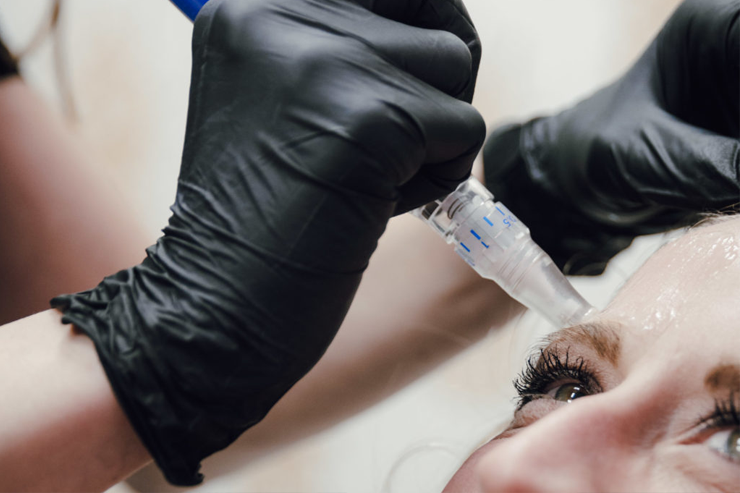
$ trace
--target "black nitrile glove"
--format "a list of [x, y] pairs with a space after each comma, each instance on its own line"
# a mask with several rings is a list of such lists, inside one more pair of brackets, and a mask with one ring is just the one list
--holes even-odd
[[680, 6], [636, 65], [619, 81], [559, 115], [499, 129], [488, 140], [484, 154], [487, 187], [531, 229], [532, 236], [567, 274], [600, 275], [611, 257], [629, 245], [635, 236], [663, 231], [695, 220], [698, 213], [725, 208], [740, 202], [740, 0], [687, 0]]
[[442, 196], [466, 178], [486, 133], [482, 118], [470, 105], [480, 53], [479, 39], [460, 0], [211, 0], [196, 19], [193, 42], [193, 70], [185, 146], [176, 199], [169, 224], [142, 264], [108, 278], [92, 291], [56, 298], [51, 303], [64, 311], [64, 322], [73, 323], [92, 338], [121, 406], [169, 482], [190, 486], [200, 481], [199, 461], [226, 446], [261, 419], [283, 394], [319, 360], [340, 326], [377, 242], [392, 215]]

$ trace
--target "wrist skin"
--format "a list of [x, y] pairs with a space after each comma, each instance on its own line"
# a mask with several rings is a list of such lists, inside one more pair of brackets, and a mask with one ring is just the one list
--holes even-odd
[[150, 461], [149, 455], [126, 418], [114, 396], [91, 340], [71, 326], [60, 324], [61, 314], [54, 310], [48, 310], [0, 327], [0, 392], [6, 405], [0, 406], [0, 491], [103, 491], [120, 481]]

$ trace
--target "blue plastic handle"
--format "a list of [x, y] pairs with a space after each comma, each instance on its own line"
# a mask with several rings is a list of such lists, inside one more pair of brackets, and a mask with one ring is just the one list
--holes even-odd
[[198, 13], [208, 0], [172, 0], [170, 1], [192, 21], [194, 21]]

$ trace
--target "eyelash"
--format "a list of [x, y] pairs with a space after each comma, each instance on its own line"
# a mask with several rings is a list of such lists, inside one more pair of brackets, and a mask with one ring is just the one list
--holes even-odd
[[[548, 347], [540, 350], [538, 354], [532, 355], [527, 361], [524, 369], [513, 383], [518, 395], [517, 412], [530, 402], [545, 397], [552, 388], [553, 384], [560, 381], [574, 381], [580, 384], [588, 395], [599, 393], [603, 391], [594, 373], [588, 366], [582, 357], [571, 358], [569, 353], [570, 347], [563, 353], [555, 348]], [[708, 416], [699, 419], [696, 426], [703, 432], [711, 432], [716, 433], [726, 429], [735, 429], [740, 430], [740, 392], [732, 392], [727, 399], [716, 399], [714, 409]], [[725, 456], [724, 459], [738, 464], [738, 459], [731, 456]]]
[[734, 392], [725, 400], [715, 400], [715, 409], [709, 416], [702, 418], [699, 422], [705, 429], [731, 427], [740, 427], [740, 410], [737, 401], [737, 396]]
[[[525, 368], [513, 383], [518, 395], [517, 411], [521, 410], [527, 404], [546, 395], [551, 389], [552, 384], [562, 380], [570, 380], [581, 384], [588, 394], [594, 394], [602, 391], [600, 384], [582, 357], [571, 358], [568, 348], [564, 354], [555, 348], [547, 348], [539, 351], [538, 355], [532, 355], [527, 361]], [[719, 431], [723, 429], [740, 429], [740, 404], [739, 395], [733, 392], [728, 398], [723, 400], [717, 399], [712, 413], [698, 421], [697, 425], [703, 431]], [[736, 463], [737, 459], [727, 458]]]
[[733, 391], [726, 400], [715, 400], [715, 407], [713, 412], [708, 416], [701, 419], [698, 424], [704, 431], [713, 430], [718, 430], [728, 428], [735, 428], [740, 429], [740, 406], [737, 404], [738, 400], [738, 395]]
[[[700, 429], [701, 434], [709, 432], [714, 433], [722, 432], [724, 430], [735, 430], [735, 434], [740, 428], [740, 407], [737, 393], [733, 391], [726, 399], [721, 400], [719, 399], [715, 400], [715, 407], [712, 413], [706, 417], [700, 419], [697, 425]], [[716, 451], [725, 459], [737, 465], [740, 461], [738, 458], [731, 453], [726, 453], [722, 451]], [[735, 435], [730, 435], [730, 438]]]
[[569, 347], [564, 354], [553, 348], [541, 349], [538, 355], [533, 355], [527, 360], [525, 368], [513, 383], [519, 396], [517, 410], [522, 409], [526, 404], [543, 396], [551, 389], [547, 388], [557, 381], [566, 379], [575, 381], [583, 385], [588, 394], [600, 393], [602, 389], [595, 376], [593, 371], [591, 371], [582, 357], [578, 357], [572, 360], [569, 353]]

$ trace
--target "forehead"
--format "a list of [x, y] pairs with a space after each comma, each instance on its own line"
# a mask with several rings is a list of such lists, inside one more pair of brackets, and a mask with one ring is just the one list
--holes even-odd
[[667, 359], [669, 354], [676, 358], [690, 349], [690, 355], [709, 357], [708, 365], [728, 358], [734, 362], [740, 361], [740, 311], [740, 216], [719, 220], [714, 224], [693, 229], [665, 246], [649, 259], [628, 282], [602, 314], [600, 318], [617, 322], [624, 327], [622, 337], [625, 347], [625, 356], [639, 357], [642, 353], [655, 352], [662, 356], [657, 359]]

